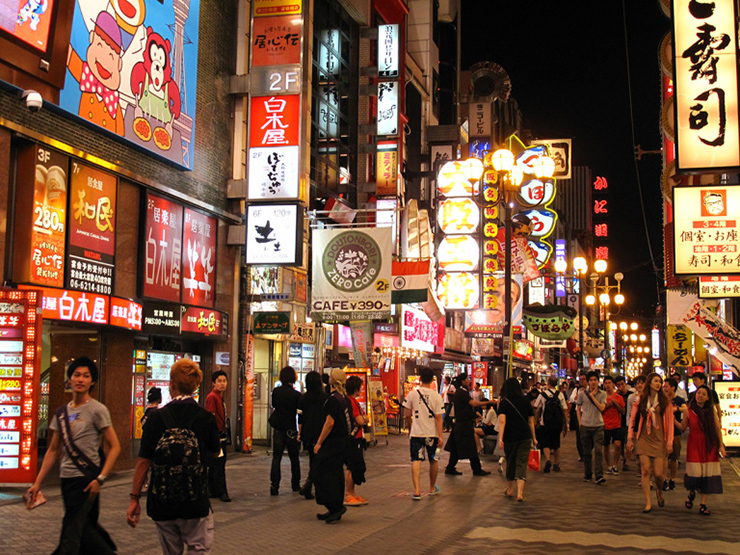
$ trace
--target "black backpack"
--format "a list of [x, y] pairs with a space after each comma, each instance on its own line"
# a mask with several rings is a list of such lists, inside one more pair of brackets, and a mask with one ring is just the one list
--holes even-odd
[[564, 423], [563, 420], [563, 411], [560, 403], [559, 394], [557, 392], [549, 396], [547, 393], [543, 393], [546, 399], [544, 406], [544, 414], [543, 416], [544, 426], [548, 428], [558, 429], [562, 429]]
[[199, 415], [197, 414], [188, 424], [177, 427], [169, 407], [158, 410], [164, 421], [166, 428], [157, 443], [151, 465], [150, 495], [154, 496], [161, 502], [168, 505], [178, 505], [194, 502], [207, 497], [207, 486], [205, 471], [201, 462], [200, 451], [197, 438], [190, 428]]

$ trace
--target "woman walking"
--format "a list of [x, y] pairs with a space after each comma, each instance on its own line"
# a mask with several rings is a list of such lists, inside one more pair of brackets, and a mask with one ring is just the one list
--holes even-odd
[[646, 503], [642, 513], [649, 513], [652, 509], [650, 494], [650, 485], [651, 473], [654, 478], [654, 482], [658, 506], [662, 508], [664, 504], [662, 490], [665, 477], [665, 462], [667, 455], [671, 454], [673, 449], [674, 421], [672, 406], [663, 389], [663, 381], [660, 375], [654, 372], [647, 377], [645, 386], [638, 403], [633, 406], [628, 433], [628, 442], [627, 447], [630, 452], [634, 448], [639, 457], [642, 476], [641, 486]]
[[[90, 392], [98, 379], [98, 367], [92, 360], [84, 356], [74, 360], [67, 369], [67, 375], [73, 394], [73, 400], [59, 409], [50, 423], [51, 438], [49, 447], [35, 482], [27, 491], [31, 502], [35, 501], [43, 480], [61, 455], [60, 471], [62, 495], [65, 510], [59, 546], [54, 553], [102, 555], [115, 553], [116, 547], [108, 534], [98, 522], [99, 510], [99, 493], [120, 452], [120, 445], [113, 427], [108, 409], [101, 403], [92, 398]], [[102, 442], [107, 448], [107, 457], [103, 464], [99, 454]]]
[[526, 481], [529, 452], [532, 445], [536, 446], [534, 420], [534, 415], [531, 403], [528, 398], [524, 396], [519, 381], [515, 378], [509, 378], [504, 382], [498, 407], [499, 448], [504, 450], [507, 463], [506, 470], [507, 489], [503, 493], [510, 498], [514, 496], [514, 484], [516, 480], [517, 496], [517, 501], [524, 502], [524, 486]]
[[[321, 376], [318, 372], [312, 371], [307, 374], [305, 379], [306, 391], [301, 397], [298, 405], [299, 439], [308, 453], [309, 459], [309, 469], [312, 465], [315, 457], [314, 447], [320, 435], [324, 421], [323, 408], [327, 398]], [[309, 472], [309, 476], [299, 492], [307, 499], [314, 499], [312, 492], [313, 485]]]
[[700, 494], [700, 514], [707, 516], [711, 514], [706, 503], [708, 494], [719, 494], [723, 493], [719, 456], [726, 457], [725, 447], [722, 440], [720, 425], [710, 391], [705, 384], [698, 388], [689, 404], [688, 419], [684, 418], [682, 422], [676, 422], [676, 426], [684, 430], [689, 427], [687, 446], [686, 471], [684, 482], [686, 488], [689, 492], [685, 505], [687, 509], [692, 509], [697, 490]]

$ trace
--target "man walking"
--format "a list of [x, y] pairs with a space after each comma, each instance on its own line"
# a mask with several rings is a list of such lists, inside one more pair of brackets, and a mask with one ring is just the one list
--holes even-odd
[[209, 460], [208, 471], [208, 484], [210, 497], [219, 499], [223, 502], [231, 502], [227, 488], [225, 475], [226, 453], [228, 441], [228, 434], [226, 424], [226, 409], [224, 399], [224, 394], [229, 382], [224, 371], [220, 370], [212, 373], [213, 388], [206, 398], [205, 408], [215, 416], [221, 440], [221, 448], [217, 458]]
[[436, 484], [438, 469], [438, 459], [443, 433], [443, 404], [442, 397], [431, 387], [434, 377], [433, 372], [429, 367], [420, 368], [420, 376], [421, 386], [411, 391], [405, 399], [403, 404], [406, 409], [406, 418], [410, 439], [410, 450], [412, 465], [412, 480], [414, 488], [413, 500], [421, 500], [420, 476], [422, 463], [428, 455], [429, 461], [429, 495], [435, 495], [439, 493], [439, 488]]
[[[452, 427], [452, 421], [451, 412], [453, 405], [453, 400], [455, 389], [454, 385], [452, 385], [451, 380], [449, 376], [444, 376], [444, 384], [440, 393], [444, 403], [444, 418], [443, 425], [444, 431], [450, 431]], [[443, 440], [440, 437], [440, 442]]]
[[475, 408], [489, 404], [491, 402], [482, 402], [473, 400], [470, 395], [470, 379], [466, 373], [461, 373], [458, 377], [458, 383], [454, 397], [455, 423], [451, 434], [445, 447], [446, 451], [450, 452], [449, 461], [444, 474], [453, 475], [462, 475], [455, 467], [459, 459], [469, 459], [471, 468], [474, 476], [485, 476], [491, 473], [482, 469], [478, 453], [478, 448], [475, 436], [475, 421], [476, 417]]
[[151, 466], [152, 473], [147, 502], [147, 514], [155, 523], [163, 554], [192, 553], [210, 554], [214, 537], [213, 515], [208, 496], [205, 466], [208, 457], [218, 453], [220, 446], [218, 427], [214, 415], [199, 406], [192, 396], [202, 381], [202, 372], [196, 363], [186, 358], [176, 362], [170, 370], [170, 392], [172, 401], [149, 417], [143, 428], [140, 450], [135, 469], [127, 516], [127, 523], [134, 528], [139, 522], [141, 487]]
[[545, 460], [544, 473], [548, 473], [552, 470], [556, 472], [560, 472], [559, 457], [559, 450], [561, 441], [560, 434], [565, 437], [567, 433], [567, 406], [563, 394], [557, 390], [558, 377], [550, 376], [545, 389], [535, 402], [535, 420], [541, 428], [538, 443], [544, 452]]
[[[603, 473], [604, 424], [602, 413], [606, 407], [606, 393], [599, 390], [599, 381], [598, 372], [590, 371], [587, 375], [588, 387], [579, 393], [576, 401], [581, 441], [583, 448], [583, 454], [585, 471], [583, 481], [588, 482], [592, 480], [592, 471], [595, 471], [595, 483], [599, 485], [606, 482]], [[595, 468], [591, 468], [593, 461]]]

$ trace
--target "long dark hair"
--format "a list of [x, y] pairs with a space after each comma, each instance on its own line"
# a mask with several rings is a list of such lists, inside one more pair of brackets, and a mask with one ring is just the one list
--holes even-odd
[[517, 378], [512, 377], [507, 379], [503, 384], [501, 391], [500, 396], [509, 400], [512, 401], [517, 398], [524, 399], [524, 395], [519, 381]]
[[[710, 451], [719, 446], [720, 432], [717, 428], [715, 418], [715, 409], [711, 393], [706, 384], [698, 387], [689, 404], [689, 409], [696, 413], [699, 421], [699, 425], [705, 436], [707, 450]], [[707, 399], [702, 408], [696, 400], [696, 393], [701, 389], [705, 389], [707, 395]]]
[[311, 371], [306, 374], [305, 380], [306, 392], [313, 394], [321, 394], [325, 392], [321, 376], [317, 371]]
[[[662, 383], [662, 378], [658, 373], [654, 372], [647, 376], [645, 387], [639, 401], [639, 412], [643, 418], [647, 416], [647, 403], [651, 392], [650, 385], [655, 377], [660, 378]], [[662, 418], [670, 402], [661, 386], [657, 393], [658, 396], [659, 412]]]

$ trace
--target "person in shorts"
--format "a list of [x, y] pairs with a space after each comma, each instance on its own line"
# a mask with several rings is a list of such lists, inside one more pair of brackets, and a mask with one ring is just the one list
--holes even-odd
[[429, 457], [429, 495], [437, 495], [440, 490], [436, 483], [439, 461], [439, 455], [443, 433], [443, 426], [444, 404], [442, 398], [433, 387], [432, 383], [434, 378], [433, 372], [429, 367], [420, 368], [421, 385], [406, 396], [403, 405], [406, 410], [406, 424], [409, 429], [412, 478], [414, 489], [413, 500], [421, 500], [420, 474], [422, 462]]
[[[615, 475], [619, 474], [617, 465], [621, 452], [624, 437], [622, 431], [622, 415], [625, 411], [625, 405], [623, 397], [617, 392], [613, 376], [607, 375], [603, 381], [604, 388], [607, 395], [606, 406], [602, 413], [604, 424], [604, 455], [605, 463], [607, 467], [606, 472]], [[613, 452], [610, 454], [610, 447], [613, 443], [614, 447]]]
[[[539, 443], [544, 452], [545, 460], [544, 473], [548, 473], [552, 470], [556, 472], [560, 472], [559, 457], [559, 452], [561, 441], [561, 433], [564, 438], [567, 434], [567, 406], [564, 396], [557, 388], [558, 377], [550, 376], [545, 388], [535, 402], [535, 420], [539, 429]], [[545, 410], [561, 410], [560, 418], [551, 418], [549, 411], [546, 419]], [[558, 408], [553, 408], [553, 404], [557, 404]], [[548, 404], [554, 397], [555, 401]]]

